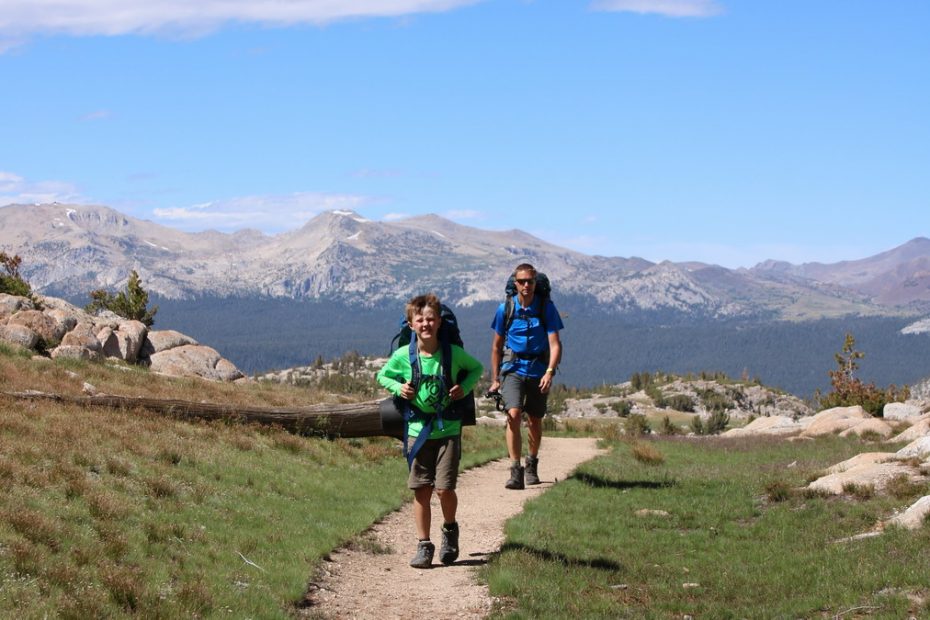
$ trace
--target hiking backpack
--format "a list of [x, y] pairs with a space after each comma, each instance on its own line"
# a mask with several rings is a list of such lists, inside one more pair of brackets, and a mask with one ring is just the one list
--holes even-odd
[[[460, 420], [463, 426], [476, 424], [474, 393], [469, 391], [462, 399], [451, 402], [447, 410], [439, 410], [435, 416], [430, 416], [413, 446], [407, 449], [408, 426], [411, 419], [419, 413], [408, 400], [398, 397], [393, 398], [393, 407], [403, 416], [403, 451], [410, 467], [413, 459], [431, 432], [433, 420], [438, 420], [441, 425], [443, 420]], [[452, 345], [464, 346], [457, 319], [449, 306], [441, 303], [440, 310], [441, 323], [437, 334], [440, 344], [442, 372], [444, 389], [448, 390], [459, 381], [452, 378]], [[415, 334], [404, 316], [400, 323], [399, 331], [391, 341], [391, 352], [400, 347], [407, 346], [412, 375], [411, 382], [416, 392], [422, 379], [422, 372], [420, 367]], [[382, 408], [382, 423], [384, 426], [385, 414]]]
[[[536, 306], [539, 310], [538, 314], [534, 314], [539, 320], [544, 331], [548, 333], [546, 321], [546, 310], [551, 294], [551, 284], [545, 273], [537, 272], [535, 277], [536, 283], [534, 297], [539, 300]], [[506, 343], [506, 336], [513, 322], [516, 306], [515, 298], [518, 293], [515, 280], [517, 273], [513, 273], [509, 278], [505, 287], [504, 318], [504, 335]], [[511, 370], [505, 366], [512, 362], [515, 357], [525, 357], [521, 354], [517, 354], [505, 345], [501, 362], [501, 375], [505, 374]], [[546, 350], [539, 354], [531, 357], [537, 357], [548, 356], [548, 343]]]
[[[544, 329], [546, 329], [545, 314], [546, 305], [550, 298], [551, 294], [551, 284], [545, 273], [537, 272], [535, 277], [536, 283], [534, 297], [539, 297], [540, 301], [538, 306], [541, 310], [539, 317], [538, 317]], [[515, 298], [518, 293], [515, 280], [517, 275], [514, 272], [509, 278], [505, 287], [505, 300], [504, 329], [506, 334], [512, 323], [516, 305]]]

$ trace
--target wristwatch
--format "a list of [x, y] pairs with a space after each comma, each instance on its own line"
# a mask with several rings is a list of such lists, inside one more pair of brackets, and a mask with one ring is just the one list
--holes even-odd
[[547, 374], [551, 374], [555, 372], [555, 368], [551, 367], [546, 368], [546, 372]]

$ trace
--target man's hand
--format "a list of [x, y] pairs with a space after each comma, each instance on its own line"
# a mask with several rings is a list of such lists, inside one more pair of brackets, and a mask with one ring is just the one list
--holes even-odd
[[502, 383], [498, 380], [494, 380], [490, 385], [488, 392], [499, 392], [500, 387]]
[[540, 392], [544, 394], [548, 393], [551, 387], [553, 379], [554, 373], [546, 372], [540, 380], [539, 386], [540, 388]]
[[464, 392], [460, 385], [456, 384], [449, 390], [449, 395], [452, 400], [458, 400], [464, 397]]

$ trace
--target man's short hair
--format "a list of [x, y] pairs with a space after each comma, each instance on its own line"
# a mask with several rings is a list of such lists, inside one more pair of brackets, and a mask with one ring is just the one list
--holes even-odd
[[515, 275], [519, 272], [523, 271], [527, 271], [531, 272], [534, 279], [537, 273], [536, 268], [532, 265], [528, 263], [523, 263], [519, 265], [514, 269], [513, 275]]
[[428, 294], [420, 295], [411, 298], [406, 305], [405, 311], [408, 323], [412, 323], [413, 317], [417, 314], [422, 313], [423, 309], [427, 307], [432, 308], [437, 318], [441, 315], [441, 303], [439, 298], [433, 292]]

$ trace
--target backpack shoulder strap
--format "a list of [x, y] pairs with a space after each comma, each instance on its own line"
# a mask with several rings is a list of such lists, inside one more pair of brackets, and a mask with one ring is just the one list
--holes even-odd
[[514, 296], [508, 295], [505, 300], [504, 313], [504, 335], [506, 335], [512, 325], [515, 309], [515, 305]]
[[417, 349], [417, 342], [416, 335], [412, 333], [408, 349], [408, 358], [411, 369], [411, 384], [415, 391], [418, 389], [421, 378], [421, 371], [419, 361], [419, 357]]

